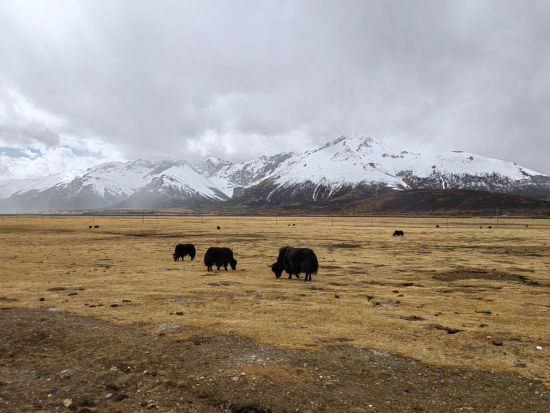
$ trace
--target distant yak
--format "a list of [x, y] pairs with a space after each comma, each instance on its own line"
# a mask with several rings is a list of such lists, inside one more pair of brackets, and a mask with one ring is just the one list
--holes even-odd
[[216, 266], [218, 271], [222, 265], [226, 271], [229, 264], [232, 270], [236, 270], [237, 262], [234, 257], [231, 249], [223, 247], [210, 247], [206, 252], [204, 258], [204, 263], [207, 267], [208, 272], [212, 271], [212, 267]]
[[317, 258], [313, 250], [306, 248], [294, 248], [289, 246], [285, 246], [280, 248], [278, 257], [276, 262], [271, 265], [271, 268], [277, 279], [281, 277], [283, 271], [289, 274], [289, 278], [290, 280], [294, 274], [298, 279], [300, 273], [305, 273], [305, 281], [311, 281], [312, 274], [317, 273], [319, 267]]
[[174, 261], [178, 261], [181, 257], [182, 262], [183, 261], [185, 256], [189, 255], [192, 261], [194, 259], [196, 255], [196, 250], [194, 245], [192, 244], [179, 244], [175, 246], [175, 251], [173, 254]]
[[398, 236], [403, 237], [404, 235], [404, 231], [400, 230], [395, 230], [393, 234], [394, 237]]

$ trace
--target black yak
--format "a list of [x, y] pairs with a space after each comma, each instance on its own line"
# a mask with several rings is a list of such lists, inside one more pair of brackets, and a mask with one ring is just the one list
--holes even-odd
[[280, 248], [278, 257], [276, 262], [271, 265], [271, 268], [277, 279], [281, 277], [283, 271], [287, 272], [290, 280], [294, 274], [298, 279], [300, 273], [305, 273], [305, 281], [312, 281], [311, 277], [313, 273], [317, 273], [319, 267], [317, 258], [313, 250], [306, 248], [295, 248], [288, 246]]
[[231, 249], [223, 247], [210, 247], [206, 252], [204, 258], [204, 263], [207, 267], [207, 271], [212, 271], [212, 267], [215, 265], [218, 270], [223, 266], [226, 271], [229, 264], [232, 270], [236, 270], [237, 262], [234, 257]]
[[404, 235], [404, 231], [400, 230], [395, 230], [393, 234], [394, 237], [399, 236], [403, 237]]
[[185, 256], [188, 255], [190, 256], [191, 260], [195, 260], [194, 259], [196, 255], [196, 250], [194, 245], [192, 244], [179, 244], [175, 246], [175, 251], [173, 254], [174, 261], [178, 261], [179, 257], [183, 261]]

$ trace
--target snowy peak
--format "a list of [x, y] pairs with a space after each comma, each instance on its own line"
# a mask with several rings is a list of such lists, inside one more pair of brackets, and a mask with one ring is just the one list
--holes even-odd
[[221, 191], [214, 184], [185, 162], [178, 162], [173, 164], [169, 167], [160, 171], [158, 169], [154, 171], [150, 175], [152, 179], [150, 183], [156, 185], [159, 191], [165, 193], [173, 192], [190, 194], [196, 197], [203, 197], [208, 199], [221, 200], [227, 199], [227, 196]]
[[221, 170], [221, 169], [230, 167], [233, 165], [231, 162], [223, 160], [219, 158], [212, 156], [199, 163], [195, 165], [195, 169], [207, 177], [213, 176]]
[[257, 184], [269, 178], [279, 170], [284, 163], [295, 155], [294, 153], [281, 153], [270, 156], [263, 156], [253, 160], [235, 164], [228, 164], [217, 171], [214, 175], [208, 178], [213, 182], [225, 193], [232, 197], [236, 188], [246, 188]]
[[82, 190], [92, 191], [99, 196], [110, 196], [125, 199], [142, 188], [154, 182], [159, 191], [176, 191], [193, 193], [198, 196], [203, 196], [207, 198], [220, 198], [217, 190], [212, 190], [213, 184], [186, 162], [181, 160], [177, 161], [156, 161], [138, 160], [126, 162], [110, 162], [88, 169], [79, 179]]

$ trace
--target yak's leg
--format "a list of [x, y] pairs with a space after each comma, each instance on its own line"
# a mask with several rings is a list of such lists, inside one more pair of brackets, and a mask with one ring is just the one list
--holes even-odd
[[224, 264], [224, 268], [226, 272], [228, 269], [227, 268], [227, 264]]
[[220, 265], [217, 265], [217, 269], [219, 272], [220, 268]]

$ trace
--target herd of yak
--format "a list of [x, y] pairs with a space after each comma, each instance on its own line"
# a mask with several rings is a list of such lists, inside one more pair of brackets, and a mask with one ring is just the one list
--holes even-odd
[[[308, 248], [297, 248], [286, 246], [280, 248], [277, 260], [270, 266], [276, 278], [280, 278], [284, 270], [289, 275], [288, 278], [291, 279], [293, 275], [300, 279], [299, 274], [305, 274], [305, 281], [312, 281], [312, 274], [317, 273], [319, 266], [317, 257], [314, 251]], [[204, 262], [208, 272], [212, 271], [212, 267], [216, 266], [218, 271], [222, 266], [227, 271], [229, 265], [232, 270], [236, 270], [237, 262], [231, 249], [226, 247], [210, 247], [206, 252], [204, 258]], [[173, 255], [174, 261], [183, 260], [185, 256], [189, 256], [193, 261], [197, 253], [194, 244], [177, 244]], [[396, 230], [392, 236], [404, 236], [404, 231]]]
[[[314, 251], [308, 248], [295, 248], [286, 246], [281, 248], [276, 262], [272, 264], [271, 268], [277, 278], [280, 278], [284, 270], [289, 276], [289, 280], [294, 275], [298, 278], [301, 273], [305, 273], [305, 281], [311, 281], [311, 275], [318, 272], [318, 261]], [[234, 257], [233, 252], [230, 248], [222, 247], [210, 247], [206, 252], [204, 258], [204, 263], [210, 273], [215, 265], [218, 271], [222, 266], [227, 271], [229, 265], [232, 270], [236, 270], [237, 265], [237, 261]], [[196, 255], [196, 247], [192, 244], [177, 244], [173, 255], [174, 261], [183, 260], [185, 256], [190, 256], [192, 261]]]

